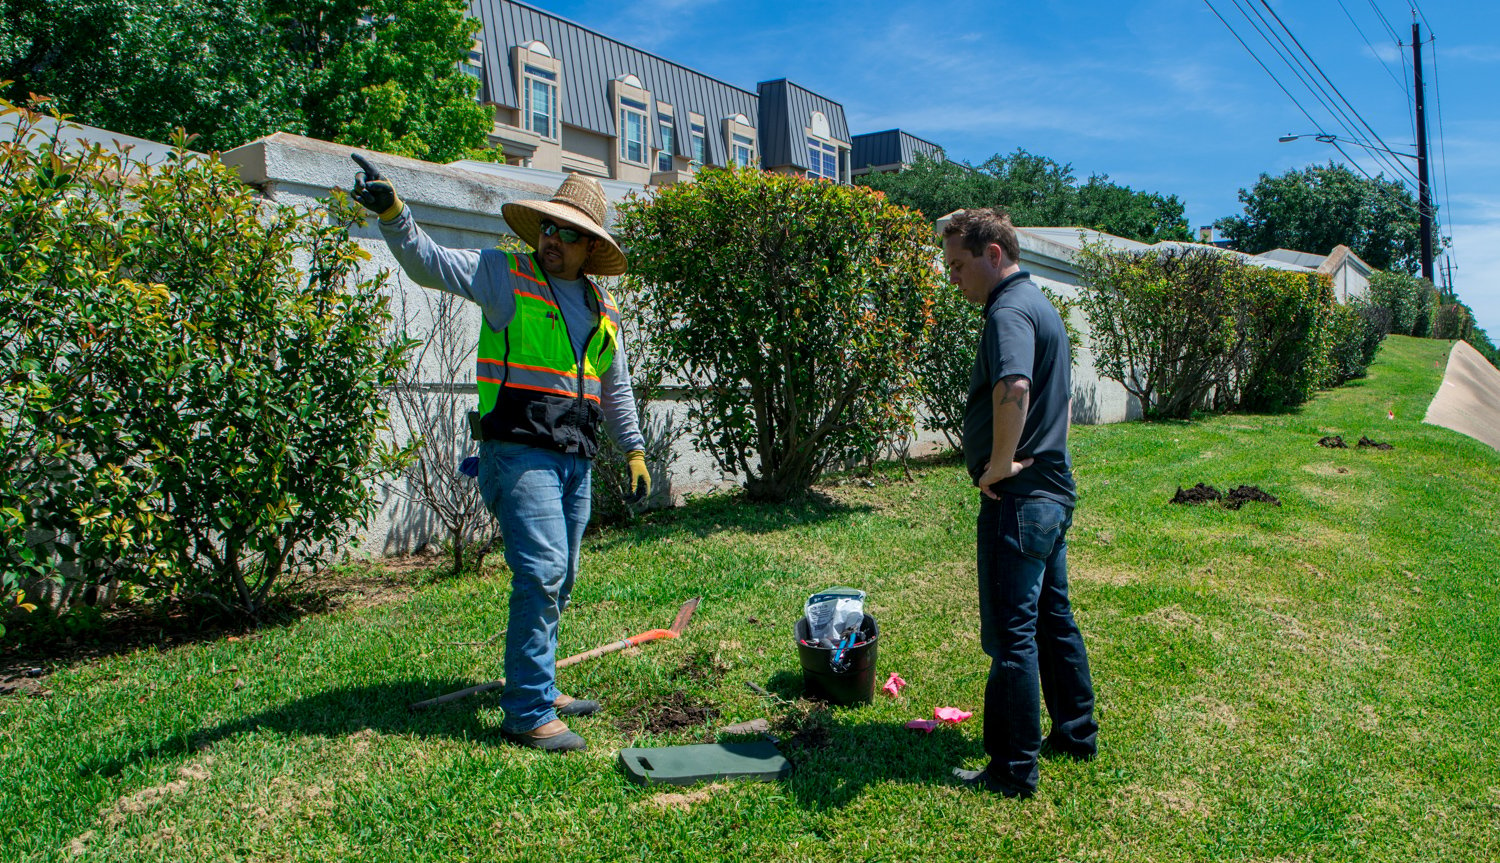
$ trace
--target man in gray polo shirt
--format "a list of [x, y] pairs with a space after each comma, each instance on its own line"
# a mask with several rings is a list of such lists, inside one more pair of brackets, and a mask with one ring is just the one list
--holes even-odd
[[[1070, 607], [1067, 590], [1066, 538], [1076, 497], [1067, 442], [1071, 402], [1071, 364], [1067, 332], [1054, 306], [1019, 266], [1019, 243], [1009, 217], [990, 209], [958, 212], [944, 230], [944, 255], [951, 280], [970, 302], [984, 305], [983, 329], [966, 408], [963, 442], [968, 471], [981, 491], [977, 544], [981, 642], [992, 663], [986, 687], [983, 720], [987, 766], [980, 770], [954, 770], [961, 781], [1012, 797], [1030, 797], [1038, 782], [1038, 756], [1044, 752], [1084, 759], [1095, 756], [1097, 727], [1093, 714], [1094, 696], [1084, 644]], [[1039, 702], [1043, 697], [1052, 722], [1049, 736], [1042, 740]]]

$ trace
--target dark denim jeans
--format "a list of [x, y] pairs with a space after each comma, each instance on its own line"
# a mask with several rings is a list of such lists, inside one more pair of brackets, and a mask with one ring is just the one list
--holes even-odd
[[504, 666], [506, 683], [500, 701], [504, 714], [502, 729], [514, 733], [529, 731], [556, 718], [553, 703], [560, 693], [555, 684], [555, 665], [560, 613], [566, 606], [579, 569], [581, 539], [591, 513], [591, 463], [589, 459], [511, 442], [487, 441], [481, 445], [478, 480], [486, 505], [500, 522], [506, 560], [512, 572]]
[[990, 783], [1010, 792], [1031, 793], [1038, 782], [1037, 760], [1041, 749], [1040, 702], [1043, 698], [1053, 726], [1047, 741], [1054, 750], [1078, 757], [1090, 757], [1096, 752], [1097, 724], [1093, 716], [1094, 696], [1085, 647], [1071, 610], [1067, 590], [1066, 534], [1072, 520], [1072, 509], [1049, 499], [1002, 494], [999, 501], [982, 496], [978, 522], [978, 582], [982, 647], [992, 662], [985, 693], [984, 738]]

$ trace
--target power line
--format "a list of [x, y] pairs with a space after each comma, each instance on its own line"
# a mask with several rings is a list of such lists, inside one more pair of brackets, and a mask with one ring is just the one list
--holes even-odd
[[[1389, 146], [1378, 133], [1359, 113], [1319, 65], [1266, 0], [1260, 0], [1261, 3], [1272, 16], [1313, 67], [1354, 117], [1381, 146], [1389, 150]], [[1393, 163], [1389, 157], [1382, 160], [1394, 170], [1398, 164], [1415, 178], [1415, 173], [1399, 163]], [[1356, 140], [1361, 136], [1355, 135]]]
[[1368, 0], [1369, 4], [1393, 40], [1400, 44], [1400, 38], [1389, 21], [1381, 10], [1376, 5], [1374, 0]]
[[1410, 7], [1414, 15], [1419, 16], [1424, 24], [1426, 24], [1430, 34], [1433, 28], [1432, 27], [1416, 0], [1409, 0]]
[[[1314, 98], [1346, 133], [1346, 140], [1370, 148], [1371, 156], [1394, 175], [1392, 180], [1404, 186], [1405, 182], [1401, 175], [1405, 169], [1392, 164], [1389, 153], [1381, 153], [1379, 148], [1368, 144], [1361, 133], [1355, 127], [1347, 112], [1340, 109], [1326, 89], [1321, 87], [1308, 69], [1279, 35], [1269, 21], [1254, 8], [1254, 0], [1243, 0], [1255, 14], [1255, 18], [1240, 4], [1241, 0], [1232, 0], [1240, 14]], [[1369, 179], [1375, 178], [1355, 161], [1354, 166]], [[1322, 124], [1313, 121], [1322, 135]]]
[[1344, 0], [1337, 0], [1338, 4], [1357, 31], [1375, 58], [1381, 62], [1383, 67], [1391, 78], [1405, 93], [1408, 103], [1412, 103], [1412, 95], [1404, 75], [1398, 77], [1391, 67], [1388, 61], [1381, 57], [1379, 52], [1373, 45], [1363, 30], [1345, 5]]
[[[1205, 4], [1225, 26], [1251, 57], [1315, 128], [1321, 129], [1321, 125], [1292, 93], [1249, 45], [1231, 23], [1220, 13], [1211, 0], [1204, 0]], [[1336, 141], [1332, 141], [1336, 150], [1361, 174], [1372, 181], [1374, 185], [1392, 204], [1420, 215], [1420, 209], [1400, 200], [1384, 183], [1393, 183], [1409, 193], [1409, 189], [1399, 176], [1383, 182], [1368, 171]], [[1277, 54], [1278, 58], [1292, 68], [1290, 63], [1275, 50], [1274, 46], [1247, 15], [1246, 20]], [[1237, 4], [1235, 9], [1245, 15], [1237, 0], [1231, 0]]]

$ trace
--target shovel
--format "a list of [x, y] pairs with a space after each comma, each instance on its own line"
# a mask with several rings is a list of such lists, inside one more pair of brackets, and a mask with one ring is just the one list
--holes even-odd
[[[555, 667], [559, 669], [630, 647], [639, 645], [663, 638], [674, 639], [682, 634], [702, 599], [698, 597], [689, 600], [681, 606], [671, 626], [666, 629], [651, 629], [628, 638], [612, 642], [557, 661]], [[435, 706], [463, 698], [467, 696], [505, 687], [504, 678], [408, 705], [410, 710], [415, 711]]]

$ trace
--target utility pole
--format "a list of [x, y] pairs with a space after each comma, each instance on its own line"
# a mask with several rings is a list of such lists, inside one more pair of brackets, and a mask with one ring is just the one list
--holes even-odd
[[1414, 70], [1415, 109], [1421, 243], [1422, 276], [1430, 282], [1434, 282], [1433, 259], [1433, 213], [1428, 181], [1429, 171], [1428, 166], [1424, 87], [1422, 73], [1420, 27], [1414, 16], [1412, 27], [1412, 42]]

